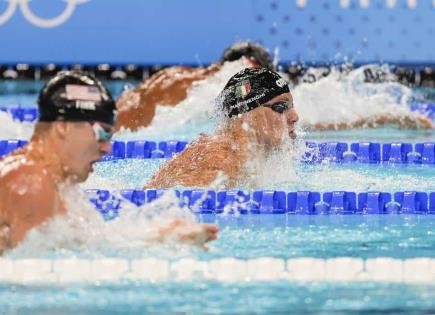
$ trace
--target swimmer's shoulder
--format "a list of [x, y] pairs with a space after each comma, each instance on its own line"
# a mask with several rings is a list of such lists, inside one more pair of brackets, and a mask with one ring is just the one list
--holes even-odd
[[222, 163], [224, 163], [225, 157], [221, 156], [220, 143], [219, 139], [204, 135], [201, 135], [198, 139], [190, 144], [181, 152], [161, 166], [159, 170], [145, 187], [145, 189], [150, 188], [163, 188], [172, 187], [177, 185], [188, 186], [202, 186], [207, 184], [213, 180], [222, 168]]
[[0, 179], [8, 175], [13, 174], [27, 165], [30, 164], [25, 154], [21, 153], [14, 153], [6, 156], [1, 159], [0, 160]]
[[9, 156], [4, 160], [0, 161], [0, 192], [15, 195], [20, 195], [19, 192], [26, 192], [26, 196], [34, 194], [46, 194], [56, 188], [53, 178], [49, 174], [41, 165], [31, 162], [23, 155]]
[[56, 214], [64, 211], [63, 206], [58, 193], [57, 186], [50, 175], [40, 166], [35, 164], [24, 164], [11, 171], [0, 179], [0, 199], [2, 202], [0, 209], [2, 220], [1, 225], [10, 229], [9, 235], [7, 241], [11, 247], [15, 247], [24, 237], [28, 230], [39, 225]]
[[173, 160], [169, 161], [168, 164], [174, 169], [181, 169], [184, 171], [178, 173], [204, 173], [210, 172], [214, 177], [214, 173], [223, 169], [231, 154], [230, 145], [227, 140], [211, 136], [201, 135], [198, 140], [195, 141], [187, 146], [184, 151], [175, 156]]
[[201, 133], [199, 138], [186, 146], [186, 148], [180, 153], [176, 156], [203, 156], [203, 157], [207, 156], [211, 156], [222, 153], [226, 154], [229, 148], [230, 148], [230, 144], [228, 140], [221, 137], [209, 136]]

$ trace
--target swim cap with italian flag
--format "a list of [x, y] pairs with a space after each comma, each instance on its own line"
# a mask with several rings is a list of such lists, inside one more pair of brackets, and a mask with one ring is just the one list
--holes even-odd
[[287, 81], [276, 72], [265, 68], [246, 68], [232, 76], [217, 99], [222, 103], [222, 108], [225, 116], [232, 117], [252, 110], [264, 104], [279, 95], [290, 92]]

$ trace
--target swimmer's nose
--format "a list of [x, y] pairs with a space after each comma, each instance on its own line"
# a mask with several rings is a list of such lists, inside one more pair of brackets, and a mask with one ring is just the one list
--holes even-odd
[[102, 155], [103, 154], [107, 154], [111, 152], [111, 141], [106, 141], [99, 143], [99, 149]]
[[295, 109], [291, 109], [288, 114], [287, 119], [288, 119], [288, 123], [292, 123], [292, 124], [296, 123], [299, 119], [299, 117]]

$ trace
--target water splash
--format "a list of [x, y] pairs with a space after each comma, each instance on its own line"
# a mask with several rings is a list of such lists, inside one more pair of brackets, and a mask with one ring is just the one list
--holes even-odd
[[229, 79], [233, 75], [245, 67], [242, 61], [226, 62], [220, 70], [204, 80], [194, 82], [187, 95], [186, 99], [180, 102], [176, 107], [170, 106], [157, 106], [156, 110], [156, 114], [151, 124], [147, 128], [142, 128], [136, 132], [124, 131], [117, 134], [117, 139], [149, 139], [162, 140], [173, 139], [190, 140], [196, 138], [200, 133], [213, 131], [215, 127], [216, 122], [214, 118], [215, 104], [215, 99]]
[[182, 254], [190, 253], [191, 249], [186, 245], [181, 244], [174, 239], [168, 238], [163, 246], [158, 240], [160, 229], [167, 226], [176, 219], [182, 219], [190, 223], [195, 223], [195, 216], [179, 206], [178, 199], [173, 192], [168, 192], [153, 203], [138, 207], [125, 201], [122, 205], [122, 210], [115, 220], [105, 222], [101, 214], [97, 212], [83, 191], [77, 186], [64, 185], [59, 188], [67, 210], [67, 215], [58, 215], [40, 226], [30, 231], [23, 242], [15, 249], [6, 254], [11, 257], [62, 257], [69, 256], [90, 257], [127, 255], [131, 257], [141, 257], [149, 254], [148, 250], [157, 244], [163, 249], [158, 251], [151, 249], [153, 253], [174, 255], [174, 248]]
[[[364, 82], [364, 71], [368, 68], [372, 69], [380, 66], [369, 65], [344, 73], [333, 67], [326, 77], [319, 76], [318, 80], [313, 83], [303, 83], [292, 88], [292, 92], [296, 108], [300, 118], [300, 125], [305, 127], [317, 124], [329, 124], [350, 123], [394, 113], [398, 116], [411, 116], [415, 115], [407, 106], [413, 95], [411, 89], [398, 83], [391, 81], [380, 83], [370, 83]], [[235, 61], [225, 64], [221, 70], [204, 80], [196, 82], [189, 91], [186, 99], [175, 107], [169, 106], [158, 106], [156, 115], [151, 125], [134, 133], [127, 131], [122, 132], [117, 135], [117, 139], [151, 139], [160, 140], [172, 138], [187, 140], [195, 139], [200, 133], [211, 133], [216, 126], [217, 121], [215, 113], [215, 98], [232, 75], [244, 67], [243, 63]], [[379, 68], [385, 73], [387, 79], [393, 76], [387, 65]], [[324, 69], [310, 68], [308, 72], [324, 71]]]
[[34, 124], [32, 123], [23, 123], [13, 120], [12, 116], [8, 113], [0, 111], [0, 139], [15, 139], [26, 140], [30, 139], [31, 135], [33, 134]]
[[[413, 114], [407, 105], [412, 95], [412, 89], [395, 82], [373, 83], [364, 82], [364, 70], [375, 66], [369, 65], [350, 71], [347, 75], [333, 68], [328, 76], [324, 77], [313, 83], [303, 83], [295, 87], [292, 91], [296, 110], [298, 111], [301, 125], [308, 126], [312, 126], [316, 124], [330, 124], [349, 123], [356, 122], [362, 119], [368, 119], [379, 116], [395, 114], [406, 116]], [[381, 67], [385, 71], [390, 71], [385, 67]]]

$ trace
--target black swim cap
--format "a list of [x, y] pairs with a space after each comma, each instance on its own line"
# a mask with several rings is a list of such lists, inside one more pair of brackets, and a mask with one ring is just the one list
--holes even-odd
[[116, 108], [115, 103], [110, 93], [102, 83], [93, 76], [87, 73], [80, 71], [63, 71], [58, 73], [51, 79], [46, 84], [41, 90], [38, 99], [39, 115], [39, 121], [45, 122], [60, 121], [97, 121], [109, 124], [114, 126], [116, 114]]
[[288, 82], [277, 73], [271, 70], [264, 68], [247, 68], [232, 76], [218, 97], [218, 101], [222, 101], [222, 106], [225, 116], [230, 117], [235, 116], [239, 114], [248, 112], [266, 103], [275, 97], [285, 93], [290, 93]]
[[232, 45], [225, 50], [221, 58], [221, 63], [228, 61], [233, 61], [238, 60], [244, 56], [252, 59], [262, 67], [274, 70], [274, 66], [268, 51], [262, 46], [255, 42], [245, 41], [243, 42], [237, 42]]

